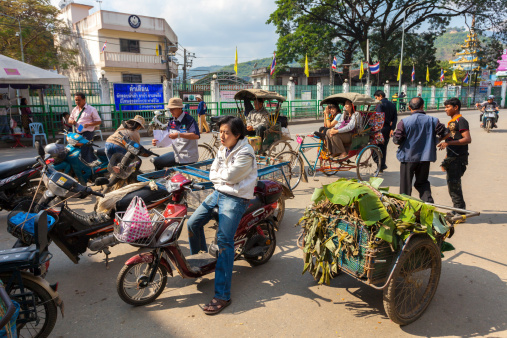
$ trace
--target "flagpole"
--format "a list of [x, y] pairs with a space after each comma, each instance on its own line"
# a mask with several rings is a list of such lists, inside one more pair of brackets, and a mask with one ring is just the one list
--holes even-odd
[[367, 39], [366, 44], [366, 61], [368, 66], [367, 81], [367, 85], [369, 85], [370, 81], [369, 63], [369, 39]]

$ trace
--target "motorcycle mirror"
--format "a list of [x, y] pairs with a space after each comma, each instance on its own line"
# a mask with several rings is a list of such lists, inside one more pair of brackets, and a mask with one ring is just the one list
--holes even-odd
[[103, 177], [99, 177], [98, 179], [97, 177], [94, 183], [96, 186], [100, 186], [109, 184], [109, 180], [107, 178]]
[[55, 143], [58, 144], [63, 144], [63, 139], [58, 139], [58, 141], [57, 139]]
[[39, 156], [42, 158], [46, 157], [45, 156], [45, 152], [44, 149], [39, 141], [36, 141], [35, 143], [35, 147], [37, 151]]

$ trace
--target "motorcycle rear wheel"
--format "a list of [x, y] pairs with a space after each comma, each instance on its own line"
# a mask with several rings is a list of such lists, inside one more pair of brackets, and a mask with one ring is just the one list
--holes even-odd
[[265, 250], [263, 254], [256, 257], [245, 257], [245, 259], [250, 265], [254, 266], [258, 266], [263, 264], [267, 262], [272, 256], [276, 248], [276, 240], [275, 231], [274, 227], [271, 222], [265, 222], [260, 225], [265, 237], [263, 237], [256, 232], [247, 242], [253, 241], [256, 242], [253, 246], [261, 246], [265, 244], [267, 236], [269, 241], [267, 249]]
[[[36, 283], [23, 277], [22, 281], [25, 293], [33, 293], [38, 320], [38, 323], [34, 321], [30, 321], [24, 324], [17, 324], [18, 337], [48, 337], [51, 333], [57, 321], [57, 307], [51, 296], [43, 287]], [[11, 289], [7, 290], [11, 299], [16, 301], [18, 297], [15, 295], [20, 294], [19, 284], [15, 283]], [[12, 275], [6, 274], [1, 274], [0, 279], [6, 284]], [[18, 323], [20, 319], [18, 316]], [[26, 310], [24, 307], [22, 310]]]
[[[167, 277], [168, 271], [164, 266], [160, 264], [156, 267], [157, 271], [153, 282], [148, 284], [147, 286], [141, 286], [144, 280], [146, 280], [150, 274], [153, 267], [153, 263], [147, 263], [141, 262], [133, 265], [125, 265], [120, 272], [117, 278], [117, 291], [121, 299], [128, 304], [135, 306], [140, 306], [148, 304], [154, 301], [163, 291], [167, 283]], [[151, 288], [151, 292], [146, 296], [144, 296], [145, 292]], [[128, 290], [132, 290], [133, 292], [129, 294]]]

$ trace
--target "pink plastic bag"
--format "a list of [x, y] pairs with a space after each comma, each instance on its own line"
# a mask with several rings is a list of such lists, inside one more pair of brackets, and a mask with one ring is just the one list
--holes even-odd
[[127, 209], [120, 225], [121, 232], [120, 230], [119, 240], [129, 243], [134, 242], [142, 238], [149, 237], [153, 231], [153, 226], [148, 211], [142, 198], [135, 196], [132, 200]]

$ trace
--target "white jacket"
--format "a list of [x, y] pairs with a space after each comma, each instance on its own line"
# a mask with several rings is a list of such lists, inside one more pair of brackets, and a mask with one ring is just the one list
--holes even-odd
[[226, 147], [221, 146], [211, 167], [209, 178], [214, 184], [215, 190], [230, 195], [246, 199], [252, 199], [257, 180], [257, 165], [254, 150], [250, 145], [246, 137], [239, 141], [226, 158]]

